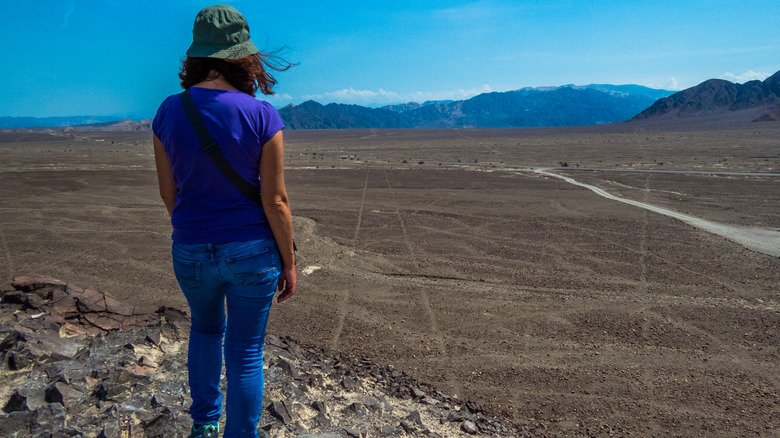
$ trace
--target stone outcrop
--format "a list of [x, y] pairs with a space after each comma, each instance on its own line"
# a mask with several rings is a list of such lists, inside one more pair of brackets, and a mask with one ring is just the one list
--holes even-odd
[[[124, 437], [187, 437], [190, 425], [186, 362], [186, 345], [190, 320], [183, 311], [166, 307], [150, 313], [118, 301], [109, 294], [90, 288], [82, 289], [50, 277], [35, 275], [14, 277], [12, 290], [0, 291], [0, 407], [0, 437]], [[260, 436], [286, 437], [467, 436], [531, 436], [483, 413], [478, 406], [443, 394], [430, 385], [417, 381], [391, 366], [342, 353], [328, 354], [321, 349], [299, 345], [291, 339], [267, 335], [264, 410], [259, 427]]]

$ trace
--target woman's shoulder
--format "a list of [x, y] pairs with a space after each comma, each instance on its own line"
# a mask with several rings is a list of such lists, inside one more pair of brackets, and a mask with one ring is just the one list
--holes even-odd
[[262, 100], [257, 100], [256, 98], [256, 102], [257, 101], [259, 106], [259, 110], [265, 113], [269, 113], [273, 114], [278, 115], [278, 110], [270, 103], [266, 101]]
[[260, 115], [261, 119], [271, 119], [280, 118], [279, 114], [277, 110], [272, 104], [268, 102], [246, 94], [244, 93], [240, 93], [246, 96], [242, 99], [244, 99], [245, 104], [253, 109], [253, 111]]
[[178, 94], [174, 94], [165, 98], [158, 108], [154, 118], [152, 127], [155, 134], [159, 136], [158, 132], [161, 128], [162, 123], [166, 116], [169, 112], [172, 105], [180, 105], [179, 101]]

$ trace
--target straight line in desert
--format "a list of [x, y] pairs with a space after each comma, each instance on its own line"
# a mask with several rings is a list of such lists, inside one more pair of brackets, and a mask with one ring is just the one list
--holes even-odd
[[618, 197], [598, 187], [577, 181], [572, 178], [560, 175], [543, 168], [538, 168], [533, 171], [539, 174], [561, 179], [571, 184], [589, 189], [598, 195], [606, 198], [641, 208], [679, 220], [689, 225], [726, 238], [758, 252], [780, 258], [780, 229], [771, 229], [728, 225], [700, 218], [644, 202]]
[[[440, 355], [448, 356], [446, 345], [444, 341], [444, 337], [440, 329], [436, 315], [432, 308], [426, 287], [418, 288], [422, 307], [428, 316], [431, 336]], [[403, 217], [400, 212], [394, 189], [385, 170], [384, 174], [388, 188], [390, 192], [392, 202], [402, 230], [404, 240], [408, 248], [410, 258], [415, 261], [415, 264], [419, 266], [414, 248], [409, 238]], [[446, 370], [445, 374], [448, 381], [455, 390], [456, 395], [463, 393], [463, 386], [453, 376], [450, 370]]]
[[357, 242], [358, 238], [363, 215], [366, 196], [368, 185], [370, 171], [370, 167], [367, 167], [365, 181], [362, 196], [360, 207], [358, 214], [357, 222], [356, 226], [353, 240]]

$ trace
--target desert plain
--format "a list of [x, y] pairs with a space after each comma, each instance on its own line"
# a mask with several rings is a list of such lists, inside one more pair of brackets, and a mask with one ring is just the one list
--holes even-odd
[[[480, 406], [484, 411], [537, 433], [560, 436], [771, 436], [780, 431], [780, 259], [669, 217], [603, 197], [538, 170], [572, 178], [623, 198], [639, 201], [723, 224], [780, 232], [780, 121], [692, 126], [631, 123], [575, 128], [506, 129], [285, 131], [286, 180], [295, 219], [299, 283], [295, 298], [273, 308], [269, 331], [308, 344], [362, 355], [387, 364]], [[170, 223], [157, 191], [150, 132], [68, 132], [60, 130], [0, 133], [0, 274], [10, 286], [12, 275], [39, 273], [105, 291], [126, 302], [152, 310], [164, 305], [187, 309], [175, 282], [170, 263]]]

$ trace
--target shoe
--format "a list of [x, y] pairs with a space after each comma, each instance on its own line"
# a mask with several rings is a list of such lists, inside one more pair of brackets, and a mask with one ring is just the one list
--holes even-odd
[[203, 425], [193, 425], [189, 438], [218, 438], [219, 434], [219, 423], [210, 423]]

